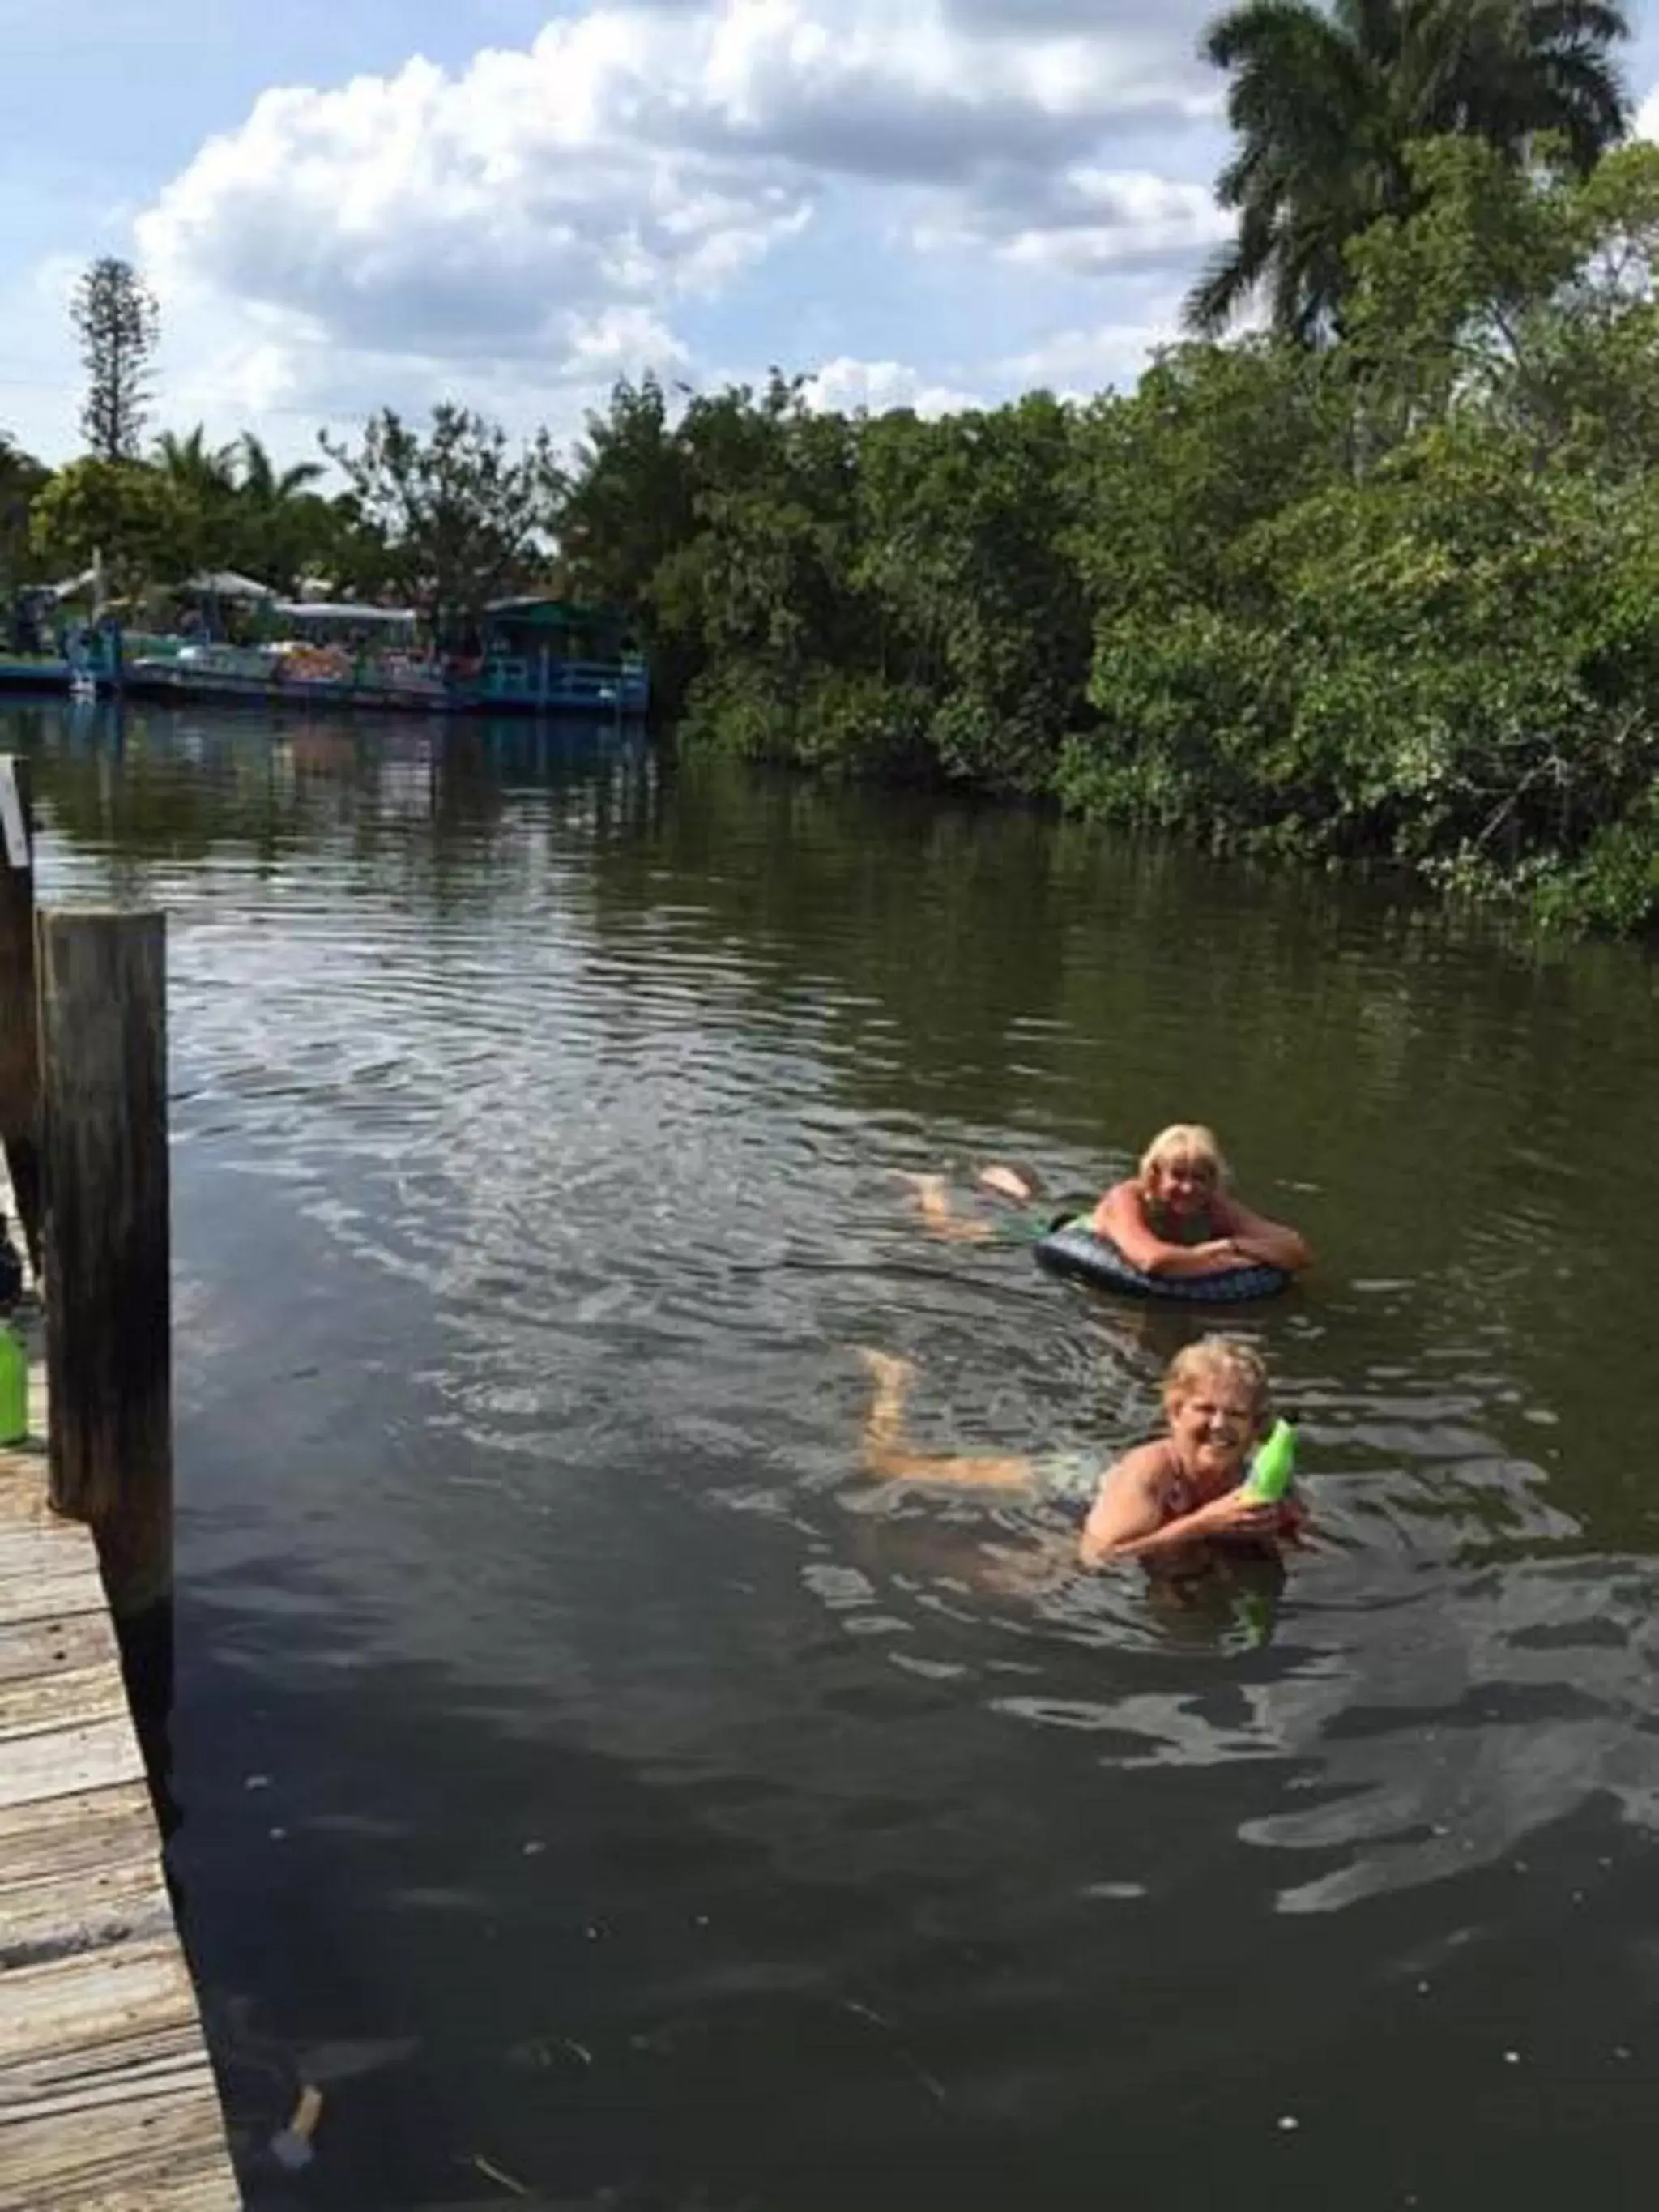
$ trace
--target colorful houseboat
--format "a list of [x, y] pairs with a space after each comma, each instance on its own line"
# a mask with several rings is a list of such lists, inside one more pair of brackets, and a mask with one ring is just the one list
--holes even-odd
[[139, 696], [354, 706], [436, 714], [605, 714], [621, 721], [644, 716], [650, 701], [645, 656], [632, 647], [621, 617], [551, 599], [524, 598], [497, 602], [484, 612], [477, 653], [438, 659], [420, 648], [415, 611], [319, 602], [273, 602], [261, 611], [261, 625], [271, 633], [260, 642], [239, 645], [185, 639], [146, 640], [125, 662], [125, 689]]
[[612, 712], [620, 719], [643, 717], [649, 707], [648, 665], [622, 615], [550, 597], [506, 598], [488, 606], [483, 625], [483, 652], [475, 663], [456, 664], [450, 677], [456, 706], [463, 712]]

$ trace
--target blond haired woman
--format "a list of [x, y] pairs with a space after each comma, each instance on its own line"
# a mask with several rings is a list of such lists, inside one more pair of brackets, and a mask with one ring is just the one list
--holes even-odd
[[1146, 1149], [1135, 1174], [1103, 1194], [1088, 1221], [1094, 1234], [1110, 1242], [1131, 1266], [1149, 1275], [1178, 1278], [1205, 1275], [1251, 1265], [1267, 1265], [1291, 1273], [1310, 1265], [1312, 1254], [1297, 1231], [1255, 1212], [1231, 1191], [1226, 1164], [1213, 1132], [1200, 1124], [1174, 1124], [1161, 1132]]
[[1249, 1453], [1268, 1426], [1269, 1392], [1267, 1368], [1255, 1349], [1234, 1338], [1207, 1337], [1182, 1349], [1170, 1363], [1164, 1380], [1164, 1434], [1131, 1449], [1103, 1471], [1097, 1455], [1071, 1450], [1042, 1455], [962, 1454], [918, 1449], [905, 1430], [906, 1400], [915, 1370], [907, 1360], [866, 1348], [861, 1353], [875, 1388], [864, 1426], [862, 1461], [866, 1474], [881, 1480], [976, 1489], [1073, 1500], [1087, 1509], [1076, 1556], [1085, 1569], [1128, 1559], [1175, 1565], [1203, 1541], [1259, 1546], [1299, 1539], [1306, 1521], [1295, 1498], [1267, 1504], [1245, 1487]]
[[[1200, 1124], [1175, 1124], [1160, 1132], [1146, 1147], [1134, 1175], [1116, 1185], [1077, 1218], [1097, 1236], [1114, 1246], [1129, 1267], [1148, 1276], [1176, 1279], [1218, 1274], [1261, 1264], [1293, 1273], [1310, 1264], [1312, 1254], [1299, 1231], [1255, 1212], [1231, 1189], [1229, 1171], [1214, 1133]], [[923, 1218], [933, 1233], [958, 1241], [984, 1241], [998, 1236], [994, 1224], [955, 1216], [943, 1176], [911, 1176]], [[1042, 1192], [1035, 1174], [997, 1163], [979, 1170], [981, 1187], [1027, 1209], [1036, 1205]], [[1041, 1234], [1045, 1223], [1027, 1224]]]

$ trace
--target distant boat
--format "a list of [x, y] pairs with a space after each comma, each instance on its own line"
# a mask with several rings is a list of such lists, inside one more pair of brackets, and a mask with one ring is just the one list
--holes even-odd
[[643, 653], [629, 646], [627, 621], [618, 612], [549, 597], [524, 595], [493, 602], [484, 611], [483, 651], [476, 664], [453, 679], [459, 709], [477, 712], [610, 712], [622, 719], [643, 717], [650, 705], [649, 667]]
[[62, 655], [0, 653], [0, 688], [7, 690], [59, 692], [67, 690], [71, 673], [68, 662]]
[[601, 714], [618, 721], [642, 718], [650, 705], [649, 672], [644, 654], [629, 647], [620, 615], [549, 598], [522, 597], [495, 602], [484, 613], [478, 653], [439, 660], [420, 652], [416, 611], [332, 602], [272, 601], [260, 611], [276, 634], [266, 642], [246, 647], [173, 638], [143, 641], [125, 664], [125, 687], [137, 696], [244, 700], [365, 708], [429, 714]]
[[0, 653], [0, 690], [40, 692], [72, 692], [85, 698], [119, 688], [124, 673], [119, 626], [110, 621], [94, 627], [77, 623], [66, 626], [61, 651]]

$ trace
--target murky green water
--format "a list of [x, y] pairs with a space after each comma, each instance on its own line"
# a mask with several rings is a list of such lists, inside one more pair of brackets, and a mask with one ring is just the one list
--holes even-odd
[[[550, 2201], [714, 2208], [1456, 2206], [1639, 2202], [1659, 2049], [1659, 1870], [1656, 969], [1628, 950], [1528, 954], [1421, 906], [1124, 849], [1019, 815], [662, 767], [614, 738], [141, 715], [126, 725], [10, 705], [0, 736], [33, 755], [49, 896], [163, 902], [171, 920], [181, 1584], [173, 1862], [252, 2203], [351, 2209], [514, 2201], [490, 2168]], [[872, 1496], [856, 1475], [864, 1341], [917, 1361], [916, 1429], [943, 1444], [1126, 1444], [1153, 1421], [1159, 1368], [1193, 1324], [1053, 1283], [1016, 1247], [945, 1247], [920, 1235], [896, 1171], [1012, 1155], [1065, 1188], [1103, 1178], [1171, 1117], [1216, 1121], [1252, 1200], [1306, 1227], [1322, 1263], [1304, 1291], [1249, 1321], [1303, 1428], [1310, 1488], [1331, 1543], [1293, 1570], [1264, 1644], [1231, 1606], [1170, 1610], [1130, 1576], [1029, 1590], [1012, 1564], [1066, 1525], [1054, 1514]], [[314, 2165], [286, 2175], [262, 2149], [307, 2078], [326, 2094]]]

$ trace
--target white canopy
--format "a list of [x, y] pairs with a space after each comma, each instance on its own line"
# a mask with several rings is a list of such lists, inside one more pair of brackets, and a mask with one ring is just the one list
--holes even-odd
[[236, 572], [209, 572], [189, 579], [182, 588], [194, 593], [222, 599], [266, 601], [275, 600], [277, 595], [273, 588]]
[[389, 608], [370, 605], [361, 605], [347, 602], [307, 601], [278, 601], [271, 611], [277, 617], [362, 623], [365, 626], [377, 624], [410, 624], [417, 619], [416, 610], [406, 608]]

